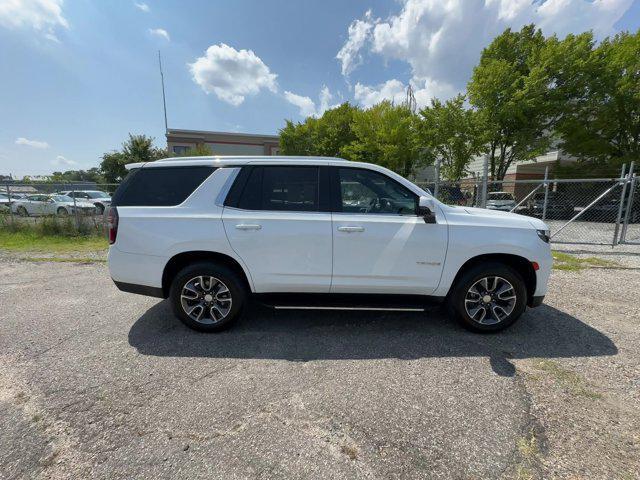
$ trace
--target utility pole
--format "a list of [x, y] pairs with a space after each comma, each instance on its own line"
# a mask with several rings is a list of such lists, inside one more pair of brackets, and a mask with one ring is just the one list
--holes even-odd
[[164, 79], [162, 67], [161, 56], [160, 50], [158, 51], [159, 69], [161, 78], [162, 92], [164, 114], [165, 134], [168, 133], [167, 110], [166, 105], [165, 88], [164, 83]]

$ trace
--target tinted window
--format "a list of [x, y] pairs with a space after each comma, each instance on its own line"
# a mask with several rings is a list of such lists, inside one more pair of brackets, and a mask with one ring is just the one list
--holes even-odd
[[253, 167], [238, 203], [239, 208], [251, 210], [294, 211], [319, 211], [319, 167], [292, 167], [269, 166], [265, 167]]
[[415, 214], [417, 196], [399, 183], [383, 174], [369, 170], [349, 168], [338, 168], [338, 174], [340, 189], [340, 201], [339, 206], [342, 212], [380, 214]]
[[154, 167], [132, 170], [115, 192], [112, 201], [113, 206], [173, 206], [181, 204], [216, 168], [205, 166], [178, 167]]

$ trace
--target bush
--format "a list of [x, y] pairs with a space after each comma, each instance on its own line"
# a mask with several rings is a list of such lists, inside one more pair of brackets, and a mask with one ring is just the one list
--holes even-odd
[[82, 236], [101, 236], [104, 234], [102, 226], [92, 219], [87, 219], [81, 218], [78, 226], [74, 217], [70, 216], [64, 217], [50, 216], [37, 218], [35, 222], [18, 218], [12, 218], [5, 213], [0, 216], [0, 229], [12, 233], [29, 233], [38, 236], [77, 237]]

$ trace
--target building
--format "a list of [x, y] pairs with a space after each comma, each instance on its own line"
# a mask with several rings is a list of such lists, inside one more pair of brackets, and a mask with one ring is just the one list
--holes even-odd
[[214, 155], [266, 155], [270, 156], [279, 154], [279, 135], [268, 135], [190, 130], [169, 129], [166, 134], [168, 150], [171, 154], [180, 155], [197, 146], [205, 145], [209, 147]]

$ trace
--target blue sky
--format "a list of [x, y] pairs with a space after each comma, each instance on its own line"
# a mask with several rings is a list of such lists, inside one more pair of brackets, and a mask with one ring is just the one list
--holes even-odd
[[157, 51], [162, 50], [170, 127], [275, 134], [287, 119], [299, 120], [346, 100], [367, 106], [384, 98], [401, 99], [409, 82], [414, 87], [419, 104], [426, 104], [431, 97], [448, 98], [463, 89], [482, 48], [506, 27], [518, 28], [533, 21], [548, 35], [593, 30], [599, 39], [623, 29], [636, 31], [640, 26], [640, 1], [627, 0], [469, 0], [343, 1], [281, 0], [178, 1], [0, 0], [0, 174], [29, 175], [96, 166], [102, 153], [118, 147], [129, 132], [151, 134], [160, 146], [165, 145]]

